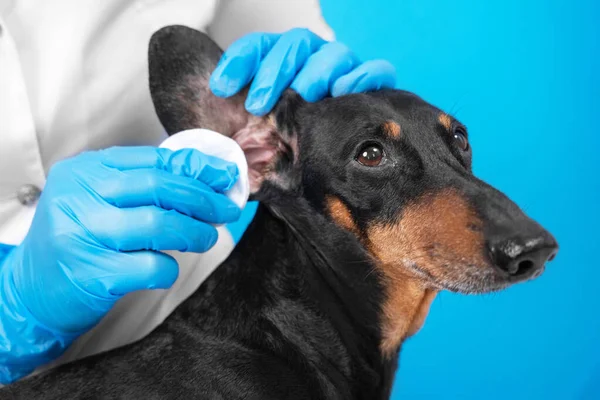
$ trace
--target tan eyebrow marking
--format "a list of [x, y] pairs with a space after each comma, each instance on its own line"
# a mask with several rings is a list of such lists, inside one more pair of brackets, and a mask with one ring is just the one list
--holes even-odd
[[449, 132], [452, 128], [452, 123], [451, 119], [447, 114], [443, 113], [441, 113], [438, 118], [439, 121]]
[[401, 133], [401, 128], [399, 124], [393, 121], [390, 120], [383, 123], [382, 128], [383, 132], [393, 139], [396, 139], [400, 137]]

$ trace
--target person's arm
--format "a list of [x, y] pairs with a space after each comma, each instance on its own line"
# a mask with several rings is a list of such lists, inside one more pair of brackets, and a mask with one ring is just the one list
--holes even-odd
[[229, 223], [239, 219], [240, 209], [222, 193], [237, 181], [238, 173], [236, 165], [191, 149], [175, 151], [150, 147], [124, 147], [84, 153], [56, 164], [52, 168], [37, 207], [33, 222], [23, 242], [16, 247], [2, 246], [0, 264], [0, 384], [10, 383], [30, 373], [37, 367], [55, 359], [80, 335], [88, 331], [111, 309], [115, 302], [128, 293], [142, 289], [169, 288], [178, 276], [178, 262], [162, 251], [169, 250], [205, 252], [215, 244], [218, 233], [211, 224]]

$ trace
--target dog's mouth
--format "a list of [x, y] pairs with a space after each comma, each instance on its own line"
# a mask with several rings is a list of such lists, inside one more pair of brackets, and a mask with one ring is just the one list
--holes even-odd
[[424, 268], [414, 261], [407, 260], [403, 260], [402, 265], [406, 268], [417, 278], [423, 281], [425, 285], [437, 290], [444, 290], [464, 294], [482, 294], [500, 291], [505, 289], [515, 284], [532, 280], [538, 278], [545, 271], [545, 265], [533, 269], [524, 269], [515, 274], [511, 275], [504, 272], [500, 267], [493, 265], [475, 265], [471, 264], [463, 265], [457, 265], [445, 264], [441, 266], [434, 271], [428, 268]]

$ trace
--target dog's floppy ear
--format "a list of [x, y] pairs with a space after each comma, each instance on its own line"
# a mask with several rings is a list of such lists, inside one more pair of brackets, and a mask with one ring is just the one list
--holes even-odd
[[183, 26], [168, 26], [157, 31], [151, 38], [149, 48], [149, 64], [150, 90], [157, 115], [169, 135], [188, 129], [205, 128], [219, 132], [236, 140], [245, 152], [249, 167], [251, 193], [258, 191], [264, 179], [275, 181], [279, 186], [289, 187], [293, 179], [290, 175], [291, 166], [297, 158], [297, 138], [293, 128], [294, 111], [302, 101], [299, 95], [290, 91], [286, 92], [272, 112], [264, 117], [256, 117], [246, 111], [244, 105], [247, 89], [227, 99], [216, 97], [209, 88], [209, 79], [222, 54], [222, 50], [205, 33]]

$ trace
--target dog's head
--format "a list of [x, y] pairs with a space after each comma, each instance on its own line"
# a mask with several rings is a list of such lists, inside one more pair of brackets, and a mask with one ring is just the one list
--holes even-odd
[[427, 103], [415, 95], [404, 91], [390, 90], [326, 99], [317, 103], [306, 103], [297, 95], [288, 91], [267, 117], [250, 116], [244, 109], [245, 92], [226, 100], [215, 97], [208, 88], [209, 77], [221, 55], [221, 50], [206, 35], [186, 27], [166, 27], [155, 34], [150, 45], [150, 67], [151, 89], [158, 116], [169, 133], [197, 127], [209, 128], [234, 138], [246, 152], [250, 170], [252, 192], [260, 191], [265, 182], [304, 197], [318, 212], [357, 237], [392, 283], [404, 276], [412, 276], [435, 290], [444, 289], [466, 293], [493, 291], [540, 275], [546, 262], [557, 252], [557, 243], [549, 233], [528, 217], [505, 195], [473, 176], [471, 169], [472, 151], [465, 126], [451, 116]]

